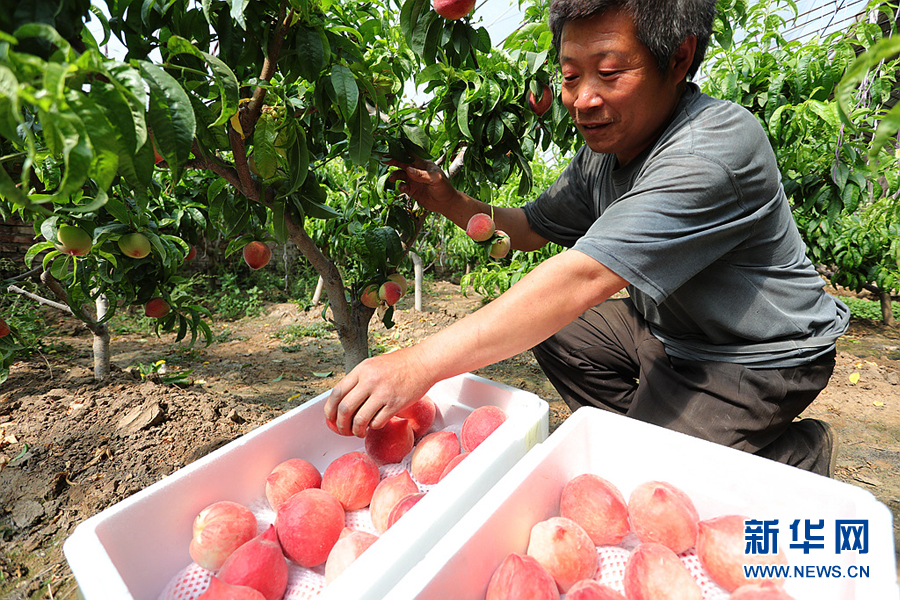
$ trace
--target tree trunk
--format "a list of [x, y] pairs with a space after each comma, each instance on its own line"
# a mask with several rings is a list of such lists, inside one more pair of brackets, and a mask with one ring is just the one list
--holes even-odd
[[338, 335], [344, 354], [345, 373], [349, 373], [355, 366], [367, 358], [369, 353], [368, 342], [368, 331], [371, 318], [375, 311], [356, 300], [352, 302], [351, 312], [348, 318], [342, 321], [335, 319], [335, 323]]
[[889, 291], [881, 291], [878, 293], [880, 302], [882, 315], [882, 320], [884, 325], [893, 327], [897, 325], [892, 310], [892, 303], [891, 296]]
[[[100, 381], [107, 379], [110, 374], [110, 338], [109, 329], [106, 322], [95, 324], [91, 329], [93, 337], [94, 379]], [[97, 321], [101, 321], [106, 315], [109, 309], [109, 302], [105, 294], [101, 294], [97, 299], [95, 303], [96, 309]]]

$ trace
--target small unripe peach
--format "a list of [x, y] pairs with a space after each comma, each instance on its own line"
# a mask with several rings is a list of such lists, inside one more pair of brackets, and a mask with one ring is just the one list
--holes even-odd
[[117, 243], [121, 251], [126, 255], [136, 259], [140, 259], [146, 257], [151, 252], [151, 244], [148, 238], [144, 235], [140, 233], [129, 233], [120, 237]]
[[363, 305], [372, 308], [377, 308], [380, 301], [378, 293], [380, 287], [374, 284], [367, 285], [360, 295], [360, 300]]
[[493, 235], [495, 231], [495, 225], [491, 216], [485, 213], [477, 213], [470, 218], [467, 224], [466, 233], [472, 240], [480, 242], [489, 240]]
[[92, 246], [92, 239], [90, 235], [79, 227], [64, 224], [59, 227], [57, 233], [57, 238], [63, 253], [75, 256], [81, 256], [87, 254], [90, 250]]
[[490, 252], [490, 256], [495, 259], [501, 259], [507, 256], [511, 248], [511, 242], [508, 234], [498, 229], [495, 233], [497, 237], [491, 246]]

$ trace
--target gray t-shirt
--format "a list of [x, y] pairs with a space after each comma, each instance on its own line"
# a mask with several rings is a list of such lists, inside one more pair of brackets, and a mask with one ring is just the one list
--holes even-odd
[[670, 355], [684, 359], [735, 362], [758, 368], [790, 367], [803, 364], [830, 351], [849, 325], [849, 308], [823, 291], [823, 282], [808, 259], [782, 187], [775, 156], [763, 130], [752, 114], [734, 103], [713, 99], [689, 83], [673, 119], [658, 141], [623, 168], [617, 168], [616, 157], [581, 148], [556, 182], [536, 200], [523, 207], [531, 228], [545, 238], [591, 256], [629, 282], [628, 293]]

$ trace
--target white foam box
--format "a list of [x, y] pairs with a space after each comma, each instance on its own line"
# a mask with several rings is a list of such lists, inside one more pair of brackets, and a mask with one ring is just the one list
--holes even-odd
[[[64, 554], [86, 600], [155, 600], [172, 578], [192, 562], [188, 553], [193, 520], [201, 509], [216, 501], [229, 500], [248, 505], [264, 497], [265, 480], [272, 468], [286, 459], [299, 457], [311, 461], [322, 473], [331, 461], [348, 452], [364, 450], [364, 440], [336, 435], [325, 426], [323, 407], [330, 392], [326, 392], [79, 524], [64, 545]], [[490, 404], [504, 408], [509, 418], [440, 483], [436, 486], [346, 571], [317, 596], [322, 600], [374, 599], [383, 597], [424, 555], [530, 448], [547, 437], [549, 405], [536, 395], [468, 374], [438, 382], [428, 393], [439, 409], [434, 429], [457, 428], [473, 409]]]
[[[615, 484], [627, 499], [634, 487], [646, 481], [663, 480], [681, 488], [693, 499], [701, 520], [727, 514], [742, 514], [754, 519], [779, 519], [779, 547], [785, 551], [791, 567], [840, 566], [844, 577], [790, 578], [784, 588], [798, 600], [897, 600], [898, 592], [891, 512], [867, 490], [595, 408], [579, 408], [544, 442], [535, 447], [472, 508], [467, 514], [385, 598], [389, 600], [483, 600], [491, 575], [509, 553], [525, 553], [532, 525], [558, 514], [561, 489], [571, 478], [584, 473], [593, 473]], [[868, 552], [835, 552], [833, 531], [836, 519], [868, 519]], [[825, 550], [811, 549], [808, 555], [788, 547], [791, 539], [790, 524], [796, 519], [813, 521], [824, 520]], [[868, 568], [868, 577], [845, 577], [850, 566]], [[705, 597], [721, 597], [724, 592], [716, 586], [719, 592]]]

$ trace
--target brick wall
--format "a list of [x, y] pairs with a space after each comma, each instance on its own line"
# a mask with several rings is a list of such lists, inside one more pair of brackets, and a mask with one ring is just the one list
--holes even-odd
[[25, 223], [15, 218], [0, 223], [0, 259], [10, 259], [18, 262], [22, 261], [29, 247], [33, 245], [36, 241], [33, 226]]

